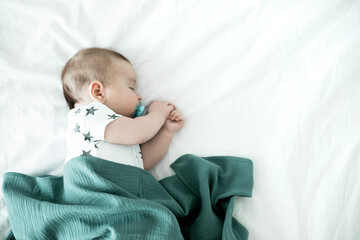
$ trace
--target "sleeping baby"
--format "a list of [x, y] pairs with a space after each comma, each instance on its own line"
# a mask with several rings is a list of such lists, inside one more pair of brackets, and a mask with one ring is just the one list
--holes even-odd
[[153, 176], [142, 169], [148, 170], [154, 167], [164, 156], [175, 133], [184, 126], [185, 119], [172, 103], [165, 101], [151, 101], [146, 115], [138, 114], [142, 98], [136, 90], [136, 74], [129, 61], [118, 53], [107, 49], [92, 48], [81, 50], [67, 62], [62, 74], [62, 80], [64, 95], [70, 108], [68, 115], [67, 156], [62, 176], [45, 176], [35, 177], [13, 172], [4, 173], [2, 188], [12, 230], [6, 239], [177, 239], [248, 239], [248, 231], [232, 216], [234, 207], [235, 195], [251, 197], [253, 182], [253, 165], [251, 160], [232, 156], [217, 156], [201, 157], [191, 154], [182, 155], [171, 166], [175, 174], [157, 181]]
[[185, 120], [184, 116], [176, 109], [175, 105], [165, 101], [152, 101], [149, 106], [146, 115], [134, 118], [134, 113], [142, 98], [136, 89], [136, 74], [129, 60], [119, 53], [110, 49], [94, 48], [87, 48], [80, 51], [66, 63], [61, 76], [64, 96], [70, 109], [68, 116], [67, 147], [66, 162], [75, 157], [88, 155], [148, 170], [152, 168], [163, 158], [167, 151], [174, 134], [184, 126]]

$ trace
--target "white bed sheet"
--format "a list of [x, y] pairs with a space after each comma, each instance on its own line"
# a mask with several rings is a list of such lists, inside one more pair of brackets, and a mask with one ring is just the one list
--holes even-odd
[[[231, 155], [249, 158], [254, 161], [254, 181], [253, 198], [237, 198], [234, 215], [250, 232], [249, 239], [263, 240], [314, 239], [318, 240], [339, 239], [353, 240], [360, 239], [360, 150], [360, 78], [360, 2], [355, 0], [312, 0], [292, 1], [278, 0], [232, 1], [228, 0], [186, 1], [26, 1], [1, 0], [0, 5], [0, 134], [0, 173], [15, 171], [32, 175], [61, 174], [65, 155], [65, 137], [67, 106], [62, 94], [60, 75], [64, 63], [81, 48], [96, 46], [113, 48], [130, 59], [137, 73], [140, 91], [145, 105], [154, 99], [167, 100], [175, 104], [187, 119], [185, 127], [176, 134], [165, 158], [152, 172], [157, 179], [172, 175], [169, 164], [183, 154], [190, 153], [202, 156]], [[0, 198], [0, 239], [4, 238], [9, 228], [2, 192]]]

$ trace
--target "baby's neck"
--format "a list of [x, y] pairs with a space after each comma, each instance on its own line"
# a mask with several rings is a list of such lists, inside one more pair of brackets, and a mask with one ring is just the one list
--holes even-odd
[[84, 102], [86, 101], [83, 101], [75, 103], [74, 107], [76, 107], [74, 108], [80, 107], [88, 104], [93, 101]]
[[81, 94], [81, 95], [78, 100], [74, 105], [74, 107], [78, 107], [86, 105], [94, 101], [90, 96], [85, 93]]

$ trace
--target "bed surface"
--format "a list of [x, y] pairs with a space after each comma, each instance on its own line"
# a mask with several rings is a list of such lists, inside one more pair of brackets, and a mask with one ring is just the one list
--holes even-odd
[[[234, 215], [250, 232], [249, 239], [260, 240], [314, 239], [318, 240], [339, 239], [355, 240], [360, 238], [360, 180], [360, 106], [360, 1], [351, 0], [285, 1], [281, 0], [229, 1], [110, 1], [105, 3], [97, 1], [17, 1], [5, 0], [0, 2], [0, 89], [0, 132], [3, 136], [0, 141], [0, 173], [14, 171], [36, 176], [47, 174], [61, 175], [65, 156], [65, 140], [68, 108], [62, 94], [60, 75], [65, 62], [80, 49], [93, 46], [111, 48], [123, 54], [132, 62], [137, 74], [138, 90], [143, 97], [143, 104], [147, 105], [152, 100], [169, 100], [183, 113], [187, 121], [183, 129], [176, 134], [165, 158], [151, 173], [158, 179], [174, 174], [168, 166], [182, 155], [188, 153], [202, 156], [231, 155], [252, 159], [254, 164], [254, 186], [252, 198], [237, 198]], [[4, 239], [10, 227], [2, 193], [0, 197], [0, 239]]]

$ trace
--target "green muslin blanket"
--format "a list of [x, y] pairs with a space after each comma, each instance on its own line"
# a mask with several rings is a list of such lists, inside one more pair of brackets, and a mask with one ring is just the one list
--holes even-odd
[[152, 175], [143, 169], [121, 164], [90, 156], [82, 156], [71, 159], [64, 167], [62, 176], [53, 176], [35, 177], [13, 172], [4, 173], [3, 191], [12, 231], [8, 234], [8, 239], [62, 239], [66, 240], [73, 239], [172, 239], [248, 239], [248, 231], [232, 216], [234, 205], [234, 196], [240, 196], [251, 197], [253, 185], [253, 165], [251, 160], [232, 156], [220, 156], [200, 157], [189, 153], [178, 158], [171, 166], [176, 174], [158, 181]]

